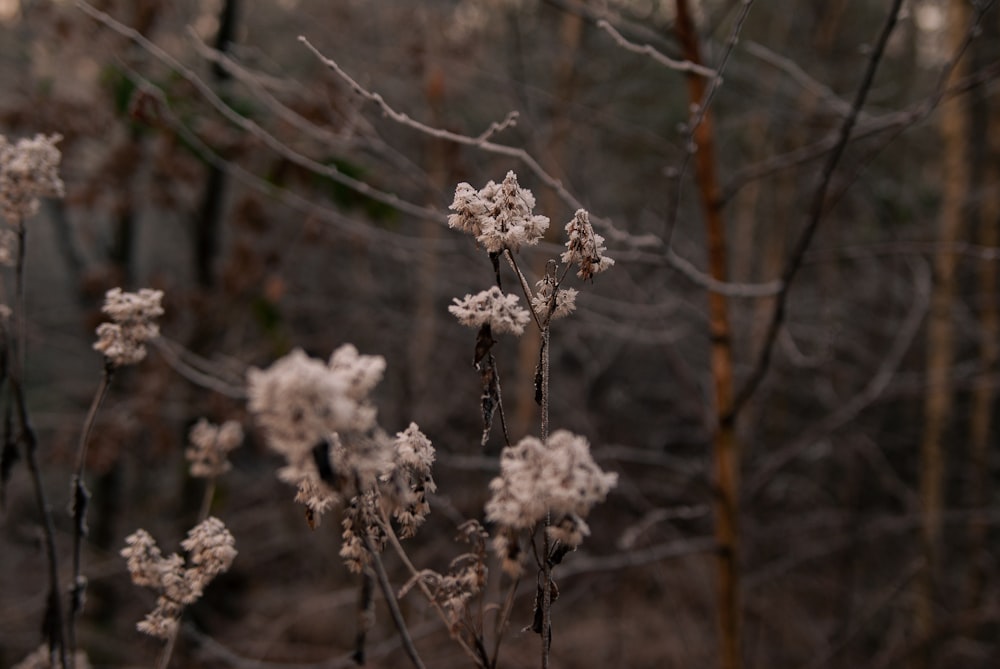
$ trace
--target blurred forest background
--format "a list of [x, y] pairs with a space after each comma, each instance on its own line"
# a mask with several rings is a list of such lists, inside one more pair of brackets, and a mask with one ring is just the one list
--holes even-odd
[[[78, 635], [95, 667], [151, 666], [159, 645], [134, 630], [154, 598], [130, 583], [120, 551], [125, 536], [142, 526], [172, 551], [197, 516], [202, 487], [186, 475], [186, 432], [198, 418], [243, 420], [249, 435], [220, 486], [213, 513], [227, 522], [240, 553], [233, 566], [186, 615], [173, 666], [287, 668], [351, 666], [357, 585], [340, 560], [337, 518], [311, 531], [245, 413], [244, 373], [298, 346], [321, 358], [345, 341], [388, 360], [388, 373], [377, 391], [381, 423], [395, 431], [415, 420], [438, 448], [431, 519], [408, 545], [415, 564], [443, 571], [461, 549], [452, 540], [462, 519], [480, 517], [501, 444], [497, 433], [484, 453], [473, 335], [446, 313], [452, 298], [484, 289], [494, 278], [486, 253], [444, 223], [458, 181], [480, 187], [514, 169], [553, 223], [551, 243], [520, 252], [537, 277], [577, 207], [589, 209], [617, 265], [581, 291], [577, 313], [552, 332], [552, 425], [587, 436], [601, 466], [619, 473], [619, 485], [590, 518], [593, 534], [554, 573], [562, 594], [553, 611], [553, 667], [995, 667], [1000, 659], [997, 407], [1000, 347], [1000, 12], [984, 0], [784, 0], [271, 0], [93, 1], [118, 27], [69, 1], [0, 0], [0, 134], [60, 133], [66, 198], [47, 202], [28, 230], [28, 394], [61, 543], [69, 537], [68, 497], [74, 447], [102, 368], [93, 335], [105, 289], [153, 287], [165, 291], [162, 338], [147, 361], [117, 377], [89, 448], [90, 530], [83, 566], [91, 584]], [[11, 667], [39, 644], [47, 581], [36, 506], [23, 465], [11, 471], [0, 528], [0, 667]], [[496, 352], [513, 439], [538, 431], [532, 383], [538, 341], [500, 337]], [[432, 668], [470, 665], [416, 596], [402, 600], [419, 648]], [[535, 666], [538, 638], [528, 631], [534, 587], [529, 582], [516, 606], [500, 666]], [[354, 90], [297, 39], [300, 35], [391, 108], [424, 125], [469, 137], [465, 143], [419, 130]], [[405, 661], [381, 604], [368, 658], [372, 666], [403, 666]], [[720, 78], [668, 68], [664, 56], [723, 70]], [[517, 123], [476, 139], [516, 110]], [[407, 575], [389, 558], [396, 584]]]

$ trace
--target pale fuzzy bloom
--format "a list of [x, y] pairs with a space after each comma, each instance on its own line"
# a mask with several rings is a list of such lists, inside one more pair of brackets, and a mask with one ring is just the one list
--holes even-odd
[[157, 604], [153, 611], [147, 614], [144, 619], [136, 625], [137, 630], [152, 637], [168, 640], [174, 636], [179, 626], [179, 620], [184, 607], [165, 596], [159, 596], [157, 600]]
[[388, 538], [377, 521], [379, 498], [376, 490], [368, 490], [362, 494], [353, 497], [344, 512], [342, 523], [342, 546], [339, 554], [351, 572], [360, 573], [372, 560], [365, 543], [364, 538], [366, 534], [375, 550], [381, 552]]
[[328, 365], [298, 349], [278, 360], [267, 370], [251, 369], [248, 373], [248, 406], [258, 424], [265, 432], [269, 447], [285, 457], [286, 465], [277, 473], [280, 479], [299, 488], [296, 499], [307, 506], [311, 523], [318, 523], [319, 516], [340, 499], [333, 494], [348, 498], [357, 493], [357, 482], [364, 487], [371, 486], [391, 456], [391, 444], [376, 428], [376, 410], [368, 396], [381, 378], [385, 368], [384, 358], [360, 355], [353, 346], [345, 345], [335, 350]]
[[[489, 483], [492, 495], [485, 508], [487, 519], [504, 527], [517, 530], [530, 528], [544, 520], [549, 513], [556, 518], [567, 516], [585, 517], [593, 505], [605, 499], [607, 494], [617, 481], [617, 474], [603, 472], [592, 459], [589, 444], [586, 439], [564, 430], [560, 430], [551, 434], [545, 444], [535, 437], [526, 437], [513, 447], [506, 447], [501, 454], [501, 474]], [[507, 548], [510, 540], [505, 538], [500, 547]], [[566, 538], [576, 540], [583, 537], [567, 534]]]
[[64, 197], [64, 185], [57, 173], [62, 154], [55, 146], [62, 139], [60, 135], [46, 136], [39, 134], [32, 139], [23, 138], [14, 145], [0, 135], [0, 213], [12, 224], [17, 224], [37, 213], [39, 206], [38, 197]]
[[[34, 651], [26, 657], [19, 663], [13, 666], [11, 669], [59, 669], [59, 664], [58, 657], [54, 659], [48, 644], [42, 644]], [[71, 669], [92, 669], [86, 653], [81, 650], [76, 652], [75, 656], [70, 665]]]
[[205, 579], [206, 583], [218, 575], [228, 570], [237, 554], [235, 547], [235, 540], [222, 521], [214, 517], [209, 517], [190, 530], [186, 539], [180, 545], [187, 551], [189, 562], [194, 566], [193, 570], [199, 572], [198, 577]]
[[163, 294], [160, 290], [143, 289], [136, 293], [124, 292], [119, 287], [107, 291], [102, 310], [113, 322], [100, 324], [97, 329], [98, 340], [94, 345], [94, 349], [99, 351], [116, 367], [137, 363], [146, 357], [145, 343], [159, 336], [159, 327], [155, 320], [164, 313], [161, 303]]
[[152, 636], [167, 639], [175, 632], [183, 607], [196, 602], [214, 577], [228, 570], [237, 553], [234, 547], [234, 539], [221, 521], [215, 518], [208, 518], [188, 532], [187, 538], [180, 544], [188, 553], [187, 567], [184, 559], [176, 553], [164, 558], [154, 540], [145, 530], [140, 529], [126, 539], [126, 547], [120, 554], [125, 557], [133, 583], [159, 592], [156, 608], [137, 624], [137, 630]]
[[509, 332], [515, 335], [521, 335], [530, 318], [529, 312], [518, 305], [519, 299], [517, 295], [505, 295], [498, 287], [494, 286], [473, 296], [468, 294], [462, 299], [454, 298], [449, 310], [463, 325], [477, 328], [485, 324], [489, 324], [493, 333]]
[[310, 526], [313, 530], [320, 525], [322, 516], [341, 501], [341, 497], [328, 486], [319, 479], [315, 472], [307, 472], [298, 477], [296, 482], [297, 490], [294, 501], [304, 505], [307, 509], [307, 518]]
[[18, 234], [13, 230], [9, 228], [0, 229], [0, 265], [11, 267], [16, 264], [18, 244]]
[[435, 450], [429, 439], [421, 432], [416, 424], [412, 422], [405, 431], [397, 433], [394, 443], [393, 469], [381, 477], [383, 481], [392, 485], [390, 492], [392, 516], [399, 522], [401, 539], [415, 536], [417, 528], [423, 523], [430, 511], [426, 496], [436, 491], [436, 485], [432, 477], [431, 468], [435, 458]]
[[551, 540], [559, 542], [567, 546], [575, 548], [580, 545], [585, 537], [590, 535], [590, 529], [586, 522], [579, 516], [575, 514], [568, 514], [546, 528], [546, 532]]
[[190, 474], [194, 477], [214, 478], [230, 470], [231, 465], [227, 458], [228, 454], [242, 443], [244, 436], [242, 426], [236, 421], [227, 421], [221, 425], [214, 425], [202, 417], [189, 432], [190, 447], [186, 449], [185, 455], [190, 464]]
[[487, 203], [481, 196], [470, 184], [463, 182], [456, 187], [454, 200], [449, 208], [457, 213], [448, 216], [448, 223], [450, 227], [469, 233], [477, 237], [481, 234], [481, 228], [479, 222], [480, 218], [488, 214]]
[[331, 356], [329, 363], [330, 370], [347, 381], [347, 394], [354, 399], [360, 401], [366, 400], [368, 396], [382, 379], [386, 368], [385, 359], [381, 356], [361, 355], [355, 346], [348, 344], [344, 344], [336, 349]]
[[161, 587], [163, 580], [164, 559], [159, 548], [151, 535], [143, 529], [139, 529], [126, 538], [126, 547], [121, 551], [121, 555], [127, 559], [127, 566], [133, 583], [140, 586], [155, 588]]
[[544, 277], [536, 283], [536, 291], [532, 299], [532, 307], [538, 317], [543, 320], [549, 316], [550, 305], [552, 309], [551, 319], [557, 319], [568, 316], [575, 310], [578, 291], [571, 288], [557, 290], [555, 296], [555, 303], [551, 306], [553, 283]]
[[486, 571], [480, 556], [473, 553], [467, 553], [453, 560], [451, 564], [451, 571], [448, 575], [441, 577], [434, 594], [435, 598], [443, 607], [451, 624], [455, 626], [465, 617], [469, 600], [483, 589], [486, 578]]
[[535, 245], [542, 238], [549, 225], [548, 217], [533, 214], [535, 199], [531, 191], [520, 187], [514, 172], [510, 170], [501, 185], [491, 181], [477, 193], [468, 183], [460, 183], [456, 189], [455, 197], [450, 209], [456, 212], [448, 217], [449, 226], [472, 234], [487, 251], [494, 253], [507, 249], [516, 251], [523, 245]]
[[606, 251], [603, 237], [595, 232], [589, 220], [589, 213], [581, 209], [575, 213], [574, 218], [565, 226], [569, 238], [566, 243], [567, 251], [562, 254], [561, 259], [563, 263], [579, 265], [577, 276], [583, 279], [592, 279], [594, 275], [604, 272], [614, 264], [614, 260], [602, 254]]
[[149, 326], [156, 328], [155, 319], [164, 314], [161, 304], [164, 293], [160, 290], [142, 289], [136, 293], [123, 291], [119, 286], [107, 291], [102, 311], [116, 323], [134, 326]]

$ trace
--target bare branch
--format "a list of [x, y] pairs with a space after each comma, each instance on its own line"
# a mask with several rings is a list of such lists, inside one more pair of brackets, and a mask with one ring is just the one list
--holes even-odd
[[597, 20], [597, 27], [607, 32], [618, 45], [629, 52], [647, 56], [662, 66], [675, 71], [694, 74], [711, 79], [717, 76], [716, 71], [708, 67], [685, 60], [674, 59], [662, 53], [649, 44], [640, 45], [628, 40], [605, 19]]

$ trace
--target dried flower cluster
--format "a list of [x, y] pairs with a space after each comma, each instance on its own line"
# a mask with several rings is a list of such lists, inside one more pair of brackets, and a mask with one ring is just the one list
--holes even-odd
[[221, 425], [214, 425], [202, 417], [189, 432], [189, 439], [191, 446], [186, 449], [185, 456], [190, 463], [190, 473], [192, 477], [212, 478], [220, 476], [232, 468], [228, 458], [228, 453], [238, 447], [243, 441], [244, 435], [242, 427], [237, 421], [227, 421]]
[[159, 593], [156, 608], [136, 627], [143, 633], [167, 640], [175, 633], [183, 608], [199, 599], [207, 586], [217, 575], [228, 571], [237, 553], [234, 539], [220, 519], [210, 517], [193, 528], [181, 544], [188, 556], [187, 561], [176, 553], [164, 558], [152, 535], [141, 529], [126, 538], [126, 546], [120, 553], [127, 561], [127, 566], [134, 584], [151, 588]]
[[145, 358], [147, 352], [145, 343], [159, 336], [159, 327], [155, 319], [164, 313], [161, 303], [163, 296], [162, 290], [143, 289], [136, 293], [124, 292], [119, 287], [107, 291], [102, 310], [113, 322], [100, 324], [97, 329], [98, 340], [94, 345], [94, 349], [100, 351], [111, 364], [117, 367], [138, 363]]
[[377, 411], [368, 397], [386, 370], [383, 357], [361, 355], [354, 346], [348, 344], [336, 349], [328, 363], [308, 356], [299, 348], [275, 362], [267, 370], [251, 369], [248, 373], [248, 406], [258, 424], [264, 431], [270, 448], [285, 457], [286, 465], [278, 474], [281, 479], [299, 488], [297, 500], [304, 503], [316, 518], [339, 500], [338, 492], [348, 497], [373, 484], [391, 457], [391, 444], [375, 431]]
[[[43, 644], [17, 664], [13, 665], [12, 669], [57, 669], [61, 666], [58, 658], [53, 658], [53, 654], [47, 643]], [[91, 665], [85, 651], [77, 651], [69, 666], [73, 669], [91, 669]]]
[[429, 439], [421, 432], [416, 424], [411, 422], [406, 430], [397, 434], [393, 443], [394, 455], [392, 462], [392, 470], [382, 475], [381, 480], [386, 484], [391, 497], [394, 497], [392, 513], [400, 528], [400, 537], [407, 538], [414, 536], [419, 526], [423, 523], [430, 511], [426, 496], [436, 491], [436, 486], [431, 473], [431, 468], [435, 459], [435, 450]]
[[565, 226], [568, 237], [566, 244], [567, 250], [561, 257], [562, 262], [568, 264], [576, 264], [579, 268], [577, 274], [581, 279], [592, 279], [594, 275], [604, 272], [614, 264], [614, 260], [604, 255], [605, 250], [603, 237], [595, 232], [590, 222], [588, 212], [580, 208], [575, 214], [574, 218]]
[[607, 494], [617, 481], [617, 474], [603, 472], [593, 460], [587, 440], [563, 429], [551, 434], [545, 443], [534, 437], [526, 437], [514, 446], [505, 448], [501, 455], [501, 474], [490, 482], [491, 497], [485, 507], [487, 519], [502, 526], [494, 544], [498, 553], [505, 558], [505, 569], [517, 573], [517, 561], [508, 559], [516, 554], [510, 540], [517, 530], [528, 529], [545, 520], [550, 511], [555, 523], [548, 530], [551, 537], [570, 547], [577, 547], [590, 532], [584, 520], [593, 505], [604, 500]]
[[449, 226], [472, 234], [487, 251], [494, 253], [507, 249], [515, 252], [523, 245], [535, 245], [542, 238], [549, 226], [549, 218], [533, 214], [535, 199], [531, 191], [520, 187], [514, 172], [510, 170], [501, 184], [491, 181], [482, 189], [477, 191], [468, 183], [460, 183], [456, 189], [455, 197], [450, 209], [456, 212], [448, 217]]
[[24, 138], [13, 144], [0, 134], [0, 214], [12, 224], [18, 224], [38, 212], [40, 197], [64, 197], [64, 186], [58, 174], [61, 154], [56, 145], [62, 139], [60, 135], [45, 136], [40, 134], [31, 139]]
[[495, 334], [507, 332], [517, 335], [521, 335], [530, 318], [529, 312], [518, 305], [519, 299], [516, 295], [505, 295], [498, 287], [494, 286], [488, 290], [472, 295], [467, 294], [463, 299], [453, 298], [454, 305], [449, 306], [449, 311], [464, 325], [477, 328], [487, 324]]
[[572, 288], [563, 289], [557, 288], [554, 277], [548, 275], [536, 283], [536, 291], [532, 299], [532, 308], [540, 319], [548, 319], [551, 308], [551, 319], [558, 319], [568, 316], [575, 310], [578, 291]]
[[399, 597], [404, 597], [419, 581], [429, 586], [434, 600], [442, 607], [453, 630], [458, 629], [467, 614], [469, 601], [484, 589], [487, 578], [486, 560], [487, 556], [486, 546], [489, 535], [477, 520], [468, 520], [459, 527], [461, 533], [458, 539], [472, 545], [472, 550], [457, 557], [450, 564], [449, 574], [441, 574], [431, 570], [425, 570], [417, 574], [400, 589]]
[[327, 364], [296, 349], [265, 370], [252, 369], [248, 374], [249, 409], [265, 432], [269, 447], [285, 457], [286, 464], [278, 473], [279, 478], [297, 487], [296, 501], [305, 505], [310, 525], [317, 526], [323, 514], [338, 504], [345, 504], [342, 556], [351, 568], [359, 571], [366, 562], [365, 532], [378, 549], [385, 543], [384, 531], [380, 526], [383, 510], [397, 520], [402, 537], [411, 537], [429, 512], [426, 495], [436, 490], [430, 471], [434, 458], [434, 447], [414, 423], [391, 439], [376, 423], [377, 412], [369, 396], [385, 372], [385, 361], [382, 357], [361, 355], [353, 345], [338, 347]]

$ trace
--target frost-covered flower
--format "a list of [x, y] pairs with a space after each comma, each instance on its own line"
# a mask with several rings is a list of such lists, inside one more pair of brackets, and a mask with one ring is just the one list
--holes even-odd
[[146, 634], [168, 640], [176, 631], [183, 608], [199, 599], [207, 586], [216, 576], [228, 570], [237, 554], [234, 539], [220, 519], [210, 517], [193, 528], [181, 544], [188, 554], [187, 564], [176, 552], [165, 558], [149, 533], [141, 529], [126, 538], [126, 546], [120, 553], [125, 558], [133, 583], [157, 591], [159, 595], [155, 609], [137, 624], [137, 629]]
[[423, 523], [430, 511], [426, 496], [436, 491], [436, 486], [431, 473], [431, 468], [435, 458], [435, 450], [431, 442], [420, 430], [416, 423], [411, 423], [406, 430], [397, 434], [393, 443], [394, 447], [393, 468], [381, 478], [388, 486], [392, 514], [399, 524], [401, 538], [408, 538], [414, 536], [418, 527]]
[[543, 237], [549, 225], [549, 218], [534, 214], [535, 199], [531, 191], [520, 187], [515, 172], [509, 171], [501, 184], [491, 181], [477, 193], [469, 183], [460, 183], [456, 189], [455, 197], [450, 209], [456, 212], [448, 217], [449, 226], [472, 234], [487, 251], [493, 253], [508, 249], [516, 251], [523, 245], [534, 245]]
[[0, 229], [0, 265], [11, 267], [16, 264], [18, 241], [18, 234], [13, 230], [9, 228]]
[[583, 279], [590, 279], [614, 265], [614, 260], [602, 254], [606, 251], [603, 237], [595, 232], [589, 218], [589, 213], [580, 208], [575, 214], [573, 219], [568, 223], [565, 228], [569, 238], [566, 243], [567, 251], [562, 254], [561, 259], [563, 263], [579, 265], [577, 275]]
[[[531, 528], [551, 514], [556, 521], [555, 537], [574, 547], [590, 532], [582, 522], [594, 504], [604, 500], [617, 481], [617, 474], [602, 471], [593, 460], [587, 440], [562, 429], [551, 434], [545, 443], [535, 437], [526, 437], [514, 446], [504, 448], [500, 458], [501, 474], [490, 482], [491, 497], [485, 508], [487, 519], [501, 526], [493, 547], [503, 556], [511, 555], [511, 540], [516, 541], [507, 530], [518, 530]], [[575, 532], [564, 527], [564, 523], [578, 520]]]
[[13, 144], [0, 134], [0, 214], [12, 224], [16, 224], [38, 212], [40, 197], [64, 197], [64, 185], [57, 173], [62, 154], [55, 145], [63, 138], [59, 134], [48, 136], [39, 134], [31, 139], [24, 138]]
[[244, 436], [242, 426], [236, 421], [227, 421], [221, 425], [215, 425], [202, 417], [189, 432], [189, 439], [191, 446], [186, 449], [185, 455], [190, 464], [190, 474], [194, 477], [214, 478], [230, 470], [231, 465], [227, 458], [228, 454], [242, 443]]
[[124, 292], [119, 287], [107, 291], [102, 311], [111, 318], [112, 322], [99, 325], [96, 331], [99, 340], [94, 344], [94, 349], [100, 351], [114, 366], [118, 367], [137, 363], [144, 359], [147, 353], [145, 343], [159, 336], [159, 327], [155, 319], [164, 313], [161, 303], [164, 292], [157, 290], [143, 289], [136, 293]]
[[575, 310], [578, 291], [572, 288], [556, 290], [554, 304], [552, 303], [553, 295], [553, 282], [547, 277], [536, 282], [536, 291], [532, 299], [532, 307], [538, 317], [543, 320], [548, 317], [551, 307], [551, 319], [558, 319], [569, 315]]
[[517, 295], [505, 295], [498, 287], [494, 286], [473, 296], [468, 294], [462, 299], [454, 298], [449, 310], [463, 325], [477, 328], [488, 323], [494, 333], [510, 332], [515, 335], [521, 335], [530, 318], [529, 312], [518, 305], [519, 299]]
[[269, 448], [284, 456], [287, 465], [278, 472], [279, 479], [298, 487], [296, 500], [307, 505], [312, 522], [318, 522], [320, 515], [333, 505], [372, 485], [391, 460], [392, 443], [376, 426], [376, 410], [369, 396], [385, 371], [385, 360], [379, 356], [361, 355], [352, 345], [343, 345], [334, 352], [328, 363], [310, 357], [297, 348], [265, 370], [251, 369], [248, 373], [248, 407], [265, 434]]

